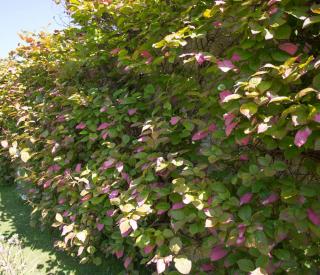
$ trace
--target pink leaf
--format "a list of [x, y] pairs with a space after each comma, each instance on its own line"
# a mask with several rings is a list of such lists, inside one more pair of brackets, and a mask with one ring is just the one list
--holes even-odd
[[113, 215], [117, 212], [115, 210], [111, 209], [109, 210], [107, 210], [106, 213], [107, 216], [110, 217], [115, 216]]
[[213, 123], [208, 126], [208, 131], [211, 132], [215, 132], [217, 129], [217, 127], [215, 123]]
[[210, 255], [210, 259], [213, 261], [217, 261], [225, 257], [228, 253], [222, 246], [217, 246], [213, 248]]
[[78, 163], [75, 168], [75, 172], [80, 173], [81, 171], [82, 166], [81, 163]]
[[225, 72], [227, 72], [235, 68], [235, 67], [231, 60], [223, 60], [221, 61], [217, 61], [218, 68], [222, 71]]
[[69, 212], [68, 211], [64, 211], [63, 213], [63, 217], [65, 217], [69, 216]]
[[61, 123], [65, 121], [66, 119], [64, 115], [58, 115], [56, 121]]
[[251, 193], [248, 193], [244, 194], [242, 197], [241, 195], [240, 201], [240, 205], [246, 204], [250, 202], [253, 196], [253, 194]]
[[102, 188], [101, 190], [103, 194], [105, 194], [109, 193], [110, 189], [110, 187], [111, 186], [107, 185], [103, 187]]
[[100, 108], [100, 112], [106, 112], [107, 111], [107, 107], [105, 106], [104, 106]]
[[318, 113], [314, 116], [313, 120], [316, 122], [320, 123], [320, 113]]
[[112, 191], [109, 195], [109, 199], [112, 199], [118, 197], [119, 193], [119, 190], [116, 190]]
[[148, 137], [147, 139], [147, 136], [141, 136], [138, 140], [139, 142], [143, 142], [147, 141]]
[[130, 116], [134, 115], [137, 111], [137, 109], [135, 108], [133, 109], [129, 109], [128, 112], [129, 116]]
[[150, 254], [154, 248], [156, 246], [152, 245], [148, 245], [144, 247], [144, 253], [146, 254]]
[[121, 49], [120, 48], [117, 48], [113, 49], [110, 53], [113, 55], [115, 55], [119, 53]]
[[231, 91], [227, 90], [225, 90], [219, 93], [220, 101], [223, 102], [224, 102], [224, 101], [227, 96], [232, 95]]
[[206, 60], [205, 56], [201, 53], [199, 53], [195, 55], [195, 58], [198, 64], [201, 65], [206, 61]]
[[237, 126], [238, 122], [233, 122], [229, 124], [226, 126], [225, 132], [228, 137], [231, 133], [232, 133], [233, 129]]
[[43, 185], [44, 190], [45, 189], [49, 187], [50, 187], [50, 186], [52, 182], [52, 180], [50, 180], [46, 181]]
[[299, 47], [295, 44], [291, 43], [284, 43], [279, 45], [279, 49], [286, 52], [291, 55], [293, 55], [297, 52], [298, 48]]
[[267, 197], [267, 198], [262, 201], [262, 204], [265, 205], [271, 204], [275, 202], [279, 199], [279, 196], [277, 194], [273, 193], [272, 194]]
[[165, 210], [158, 210], [157, 213], [157, 215], [161, 215], [165, 213], [167, 211]]
[[236, 241], [237, 246], [238, 245], [242, 245], [245, 241], [245, 237], [243, 236], [238, 236], [238, 237]]
[[239, 62], [241, 59], [240, 55], [239, 55], [235, 53], [234, 53], [231, 58], [231, 61], [235, 62]]
[[274, 6], [270, 7], [270, 9], [268, 10], [268, 14], [271, 15], [272, 15], [278, 12], [279, 9], [275, 6]]
[[62, 205], [63, 204], [64, 204], [66, 200], [64, 199], [66, 198], [62, 198], [58, 200], [58, 204]]
[[117, 258], [120, 259], [122, 256], [123, 258], [124, 252], [123, 250], [119, 250], [115, 252]]
[[102, 170], [106, 170], [114, 166], [115, 161], [114, 159], [110, 159], [106, 161], [102, 164], [102, 165], [100, 169]]
[[207, 138], [208, 132], [206, 131], [200, 131], [196, 133], [192, 136], [192, 141], [197, 141], [205, 138], [206, 136]]
[[210, 263], [206, 263], [208, 264], [203, 264], [202, 263], [201, 268], [204, 272], [208, 272], [213, 270], [214, 268], [214, 266]]
[[174, 203], [171, 208], [173, 210], [175, 210], [183, 208], [185, 205], [182, 203]]
[[76, 127], [76, 129], [82, 130], [82, 129], [86, 128], [86, 124], [84, 122], [80, 122]]
[[127, 270], [129, 266], [132, 261], [132, 258], [130, 257], [126, 257], [124, 263], [125, 270], [126, 268]]
[[224, 24], [220, 21], [216, 21], [212, 23], [215, 28], [219, 28]]
[[225, 121], [225, 125], [231, 124], [231, 123], [236, 116], [232, 113], [227, 113], [223, 115], [224, 121]]
[[320, 226], [320, 216], [315, 212], [311, 209], [309, 209], [311, 208], [307, 209], [307, 214], [310, 221], [315, 225]]
[[101, 123], [97, 129], [98, 131], [103, 130], [109, 127], [110, 127], [111, 124], [110, 124], [106, 122], [102, 123]]
[[147, 59], [151, 57], [152, 57], [152, 56], [149, 51], [145, 50], [143, 50], [140, 54], [143, 58], [147, 58]]
[[311, 135], [312, 131], [312, 130], [307, 127], [303, 129], [298, 131], [295, 136], [294, 144], [298, 147], [300, 147], [304, 145], [307, 141], [308, 137]]
[[82, 203], [87, 201], [91, 199], [91, 194], [88, 194], [84, 196], [80, 199], [80, 203], [81, 201]]
[[99, 223], [98, 222], [96, 226], [98, 230], [98, 231], [102, 231], [104, 227], [104, 224]]
[[101, 135], [102, 139], [105, 140], [108, 136], [108, 131], [103, 131]]
[[171, 126], [172, 125], [175, 125], [179, 122], [181, 118], [178, 116], [174, 116], [176, 117], [172, 117], [170, 121]]
[[240, 145], [245, 146], [249, 144], [250, 140], [250, 136], [247, 136], [243, 138], [238, 142], [239, 144]]

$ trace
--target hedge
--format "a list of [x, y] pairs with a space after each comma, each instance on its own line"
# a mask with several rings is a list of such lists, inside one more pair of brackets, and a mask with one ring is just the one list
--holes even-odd
[[110, 253], [121, 259], [129, 274], [133, 274], [136, 263], [152, 266], [159, 274], [315, 274], [320, 271], [320, 191], [319, 187], [320, 169], [320, 78], [319, 39], [320, 5], [318, 1], [296, 0], [221, 0], [215, 1], [175, 0], [68, 0], [64, 4], [73, 21], [70, 27], [53, 33], [21, 34], [23, 42], [1, 65], [0, 76], [2, 155], [12, 160], [16, 169], [16, 182], [44, 224], [50, 224], [62, 233], [57, 245], [79, 258], [81, 264], [91, 260], [98, 264]]

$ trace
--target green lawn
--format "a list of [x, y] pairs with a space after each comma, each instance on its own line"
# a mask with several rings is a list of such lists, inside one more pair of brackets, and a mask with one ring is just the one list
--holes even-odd
[[29, 206], [25, 205], [16, 192], [15, 187], [11, 186], [4, 186], [0, 184], [0, 235], [10, 236], [17, 233], [23, 242], [23, 253], [26, 258], [28, 266], [25, 274], [35, 275], [46, 274], [69, 274], [84, 275], [109, 274], [107, 275], [119, 274], [123, 269], [123, 264], [114, 258], [106, 259], [101, 266], [97, 266], [89, 264], [84, 265], [80, 265], [77, 260], [67, 255], [63, 252], [55, 250], [53, 244], [55, 237], [53, 233], [48, 229], [41, 232], [39, 228], [34, 228], [29, 225], [30, 219], [30, 214], [31, 210]]

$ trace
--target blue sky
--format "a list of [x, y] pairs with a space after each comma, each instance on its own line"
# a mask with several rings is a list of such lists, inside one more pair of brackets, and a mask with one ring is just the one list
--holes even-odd
[[60, 29], [64, 27], [64, 22], [67, 23], [67, 17], [63, 12], [64, 10], [62, 6], [57, 6], [53, 0], [0, 0], [0, 58], [6, 56], [10, 50], [14, 49], [19, 41], [19, 38], [17, 33], [23, 30], [28, 31], [40, 31], [44, 30], [51, 31], [55, 29]]

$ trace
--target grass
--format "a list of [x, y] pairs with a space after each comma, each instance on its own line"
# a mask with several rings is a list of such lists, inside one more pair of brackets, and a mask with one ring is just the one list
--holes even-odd
[[13, 185], [0, 185], [0, 234], [9, 238], [15, 234], [18, 234], [19, 238], [22, 242], [23, 246], [23, 253], [27, 266], [24, 274], [38, 275], [47, 274], [56, 274], [60, 275], [64, 274], [79, 275], [93, 275], [106, 274], [110, 275], [119, 274], [123, 269], [122, 263], [113, 258], [109, 258], [103, 261], [103, 265], [97, 266], [90, 264], [80, 265], [76, 259], [67, 255], [63, 252], [55, 250], [53, 244], [55, 239], [54, 235], [48, 228], [41, 232], [39, 228], [34, 228], [29, 225], [31, 210], [19, 197]]

